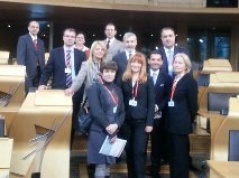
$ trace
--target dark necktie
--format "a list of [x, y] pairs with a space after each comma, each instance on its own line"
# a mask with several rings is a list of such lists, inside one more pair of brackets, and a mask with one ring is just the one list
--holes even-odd
[[72, 70], [71, 61], [71, 50], [67, 50], [66, 53], [66, 71], [67, 69], [66, 76], [66, 87], [69, 88], [72, 84], [72, 75], [71, 68]]
[[109, 49], [110, 43], [110, 39], [108, 39], [106, 47], [108, 48], [106, 49]]
[[130, 59], [132, 55], [131, 51], [130, 53], [129, 51], [129, 58], [127, 59]]

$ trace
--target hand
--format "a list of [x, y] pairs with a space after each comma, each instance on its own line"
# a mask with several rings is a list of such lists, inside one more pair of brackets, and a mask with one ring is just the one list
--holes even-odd
[[117, 137], [117, 135], [116, 135], [111, 138], [110, 139], [110, 143], [114, 143], [116, 141]]
[[145, 132], [149, 133], [152, 132], [153, 128], [152, 126], [146, 126], [145, 128]]
[[48, 89], [47, 88], [47, 86], [45, 85], [40, 85], [39, 87], [38, 85], [38, 90], [41, 91]]
[[70, 88], [69, 88], [64, 91], [65, 95], [70, 96], [74, 94], [74, 91]]
[[117, 131], [118, 127], [118, 125], [116, 124], [111, 124], [106, 127], [106, 131], [111, 135], [115, 133]]

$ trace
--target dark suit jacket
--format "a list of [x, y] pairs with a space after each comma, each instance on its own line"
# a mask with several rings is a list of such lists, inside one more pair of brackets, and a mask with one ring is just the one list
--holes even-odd
[[157, 78], [156, 82], [154, 86], [155, 90], [155, 104], [159, 105], [158, 106], [160, 111], [162, 111], [168, 103], [170, 95], [170, 92], [172, 84], [172, 80], [170, 76], [166, 74], [160, 72]]
[[119, 87], [112, 83], [113, 84], [107, 84], [109, 89], [110, 90], [114, 89], [118, 97], [118, 105], [116, 113], [114, 119], [116, 120], [111, 122], [109, 118], [112, 113], [108, 110], [112, 107], [107, 99], [108, 94], [106, 90], [103, 86], [103, 85], [99, 83], [94, 83], [89, 89], [87, 95], [88, 93], [88, 98], [90, 109], [90, 113], [93, 119], [93, 122], [91, 126], [91, 130], [100, 131], [105, 130], [106, 127], [110, 124], [116, 123], [120, 128], [123, 123], [125, 118], [125, 116], [124, 103], [121, 89]]
[[42, 73], [44, 69], [45, 65], [45, 57], [44, 59], [45, 51], [44, 42], [39, 38], [37, 38], [37, 42], [38, 50], [35, 50], [33, 42], [31, 37], [28, 33], [27, 35], [21, 36], [19, 38], [17, 46], [17, 63], [20, 65], [24, 65], [26, 66], [26, 70], [27, 76], [31, 79], [32, 79], [36, 76], [37, 72], [36, 71], [37, 65], [39, 64], [41, 72]]
[[[47, 85], [49, 79], [52, 75], [52, 88], [57, 89], [65, 89], [66, 87], [66, 82], [65, 65], [65, 61], [64, 48], [62, 47], [61, 47], [53, 49], [50, 53], [50, 56], [45, 68], [41, 77], [40, 84], [41, 85]], [[74, 49], [74, 63], [75, 71], [76, 75], [77, 75], [83, 61], [85, 61], [86, 58], [85, 53], [77, 49]]]
[[[161, 55], [163, 60], [163, 64], [160, 70], [160, 71], [164, 73], [168, 73], [168, 64], [166, 52], [165, 53], [164, 47], [160, 47], [158, 50], [158, 51]], [[178, 53], [184, 53], [188, 55], [189, 55], [189, 53], [187, 49], [183, 47], [179, 47], [175, 46], [174, 49], [174, 56]]]
[[173, 98], [174, 103], [175, 107], [167, 107], [165, 125], [166, 131], [176, 134], [188, 134], [192, 132], [192, 122], [194, 121], [198, 108], [197, 96], [198, 92], [197, 84], [192, 75], [190, 73], [185, 75], [179, 81], [176, 86]]
[[139, 84], [138, 89], [138, 93], [136, 98], [137, 104], [137, 106], [135, 107], [129, 105], [129, 100], [133, 99], [132, 98], [132, 81], [122, 82], [122, 88], [124, 99], [126, 114], [126, 120], [130, 118], [132, 118], [136, 120], [139, 120], [146, 119], [146, 124], [147, 126], [151, 126], [153, 125], [153, 121], [155, 104], [155, 95], [153, 82], [151, 78], [151, 77], [148, 76], [147, 82], [143, 84]]
[[120, 85], [122, 80], [122, 76], [126, 69], [128, 62], [125, 50], [124, 52], [122, 52], [113, 57], [113, 61], [115, 61], [116, 62], [118, 66], [118, 70], [116, 75], [115, 82], [116, 84]]

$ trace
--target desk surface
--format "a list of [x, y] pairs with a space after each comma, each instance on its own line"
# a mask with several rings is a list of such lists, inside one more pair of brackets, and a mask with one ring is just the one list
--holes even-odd
[[238, 178], [239, 174], [239, 160], [238, 162], [232, 161], [220, 161], [211, 160], [207, 161], [207, 163], [211, 170], [219, 176], [223, 178]]

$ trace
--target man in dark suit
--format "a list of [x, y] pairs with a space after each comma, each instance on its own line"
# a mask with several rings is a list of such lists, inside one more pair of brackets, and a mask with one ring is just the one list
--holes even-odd
[[45, 52], [44, 43], [37, 35], [39, 31], [39, 23], [35, 21], [31, 21], [29, 24], [28, 28], [29, 34], [24, 35], [19, 37], [18, 43], [17, 46], [17, 64], [26, 66], [25, 88], [26, 95], [28, 92], [30, 87], [38, 87], [40, 78], [45, 66], [45, 61], [44, 56]]
[[161, 71], [165, 73], [167, 73], [171, 76], [173, 76], [173, 69], [172, 64], [174, 56], [178, 53], [184, 53], [188, 55], [189, 55], [189, 53], [187, 49], [183, 47], [181, 47], [175, 46], [175, 39], [176, 37], [174, 29], [170, 27], [166, 27], [162, 29], [161, 30], [161, 39], [163, 46], [164, 47], [160, 47], [158, 50], [161, 55], [163, 59], [163, 66], [161, 67]]
[[125, 46], [125, 50], [117, 55], [113, 57], [113, 60], [117, 63], [118, 67], [118, 71], [117, 73], [115, 82], [118, 84], [120, 84], [122, 79], [122, 76], [126, 69], [128, 63], [128, 59], [133, 55], [136, 53], [137, 39], [136, 34], [135, 34], [131, 32], [126, 32], [123, 37], [123, 42]]
[[[79, 50], [74, 48], [74, 44], [76, 35], [76, 33], [75, 29], [69, 28], [64, 30], [63, 36], [64, 46], [62, 47], [57, 48], [53, 49], [50, 53], [50, 56], [43, 73], [40, 81], [40, 85], [38, 89], [41, 90], [47, 89], [47, 84], [51, 76], [52, 76], [52, 88], [55, 89], [64, 89], [69, 88], [72, 83], [72, 82], [80, 69], [82, 63], [86, 58], [85, 53]], [[73, 112], [72, 116], [73, 120], [72, 123], [74, 124], [76, 118], [77, 112], [78, 114], [80, 104], [82, 100], [83, 93], [83, 89], [79, 89], [73, 96]], [[72, 141], [74, 134], [74, 127], [72, 127], [72, 136], [71, 141]]]
[[114, 56], [123, 51], [124, 47], [123, 43], [115, 38], [115, 36], [117, 33], [117, 31], [115, 25], [112, 23], [108, 23], [105, 28], [105, 31], [104, 31], [106, 38], [103, 42], [104, 42], [107, 48], [108, 49], [106, 58], [110, 60], [112, 60], [113, 56]]
[[164, 146], [166, 143], [166, 134], [164, 130], [164, 111], [166, 106], [169, 99], [170, 92], [172, 83], [172, 79], [171, 78], [168, 74], [164, 73], [161, 72], [161, 68], [163, 64], [163, 60], [161, 55], [157, 51], [153, 51], [150, 55], [150, 58], [148, 59], [149, 69], [149, 73], [153, 80], [155, 89], [155, 114], [154, 121], [153, 130], [151, 133], [151, 176], [154, 178], [159, 178], [159, 172], [161, 161], [166, 155], [165, 156]]

